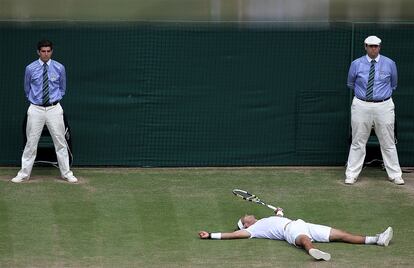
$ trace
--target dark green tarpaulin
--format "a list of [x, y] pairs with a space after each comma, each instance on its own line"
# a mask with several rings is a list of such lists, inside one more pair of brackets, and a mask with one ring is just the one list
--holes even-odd
[[401, 165], [414, 165], [414, 158], [411, 152], [414, 144], [414, 130], [411, 107], [414, 102], [413, 79], [411, 66], [414, 61], [412, 48], [414, 27], [408, 24], [294, 23], [132, 23], [39, 22], [34, 23], [2, 22], [0, 26], [1, 35], [0, 88], [0, 165], [19, 165], [22, 149], [22, 123], [27, 107], [22, 85], [25, 66], [36, 58], [36, 42], [45, 36], [55, 42], [54, 58], [66, 65], [68, 82], [67, 94], [62, 103], [71, 127], [75, 165], [178, 166], [288, 165], [343, 165], [347, 159], [350, 118], [349, 113], [351, 93], [345, 85], [350, 61], [364, 53], [362, 42], [367, 35], [375, 34], [383, 39], [382, 53], [396, 60], [399, 73], [399, 86], [394, 95], [398, 122], [399, 142], [398, 147]]

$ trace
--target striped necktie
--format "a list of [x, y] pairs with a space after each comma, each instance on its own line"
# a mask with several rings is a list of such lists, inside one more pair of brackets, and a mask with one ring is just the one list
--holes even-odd
[[42, 86], [43, 98], [43, 105], [47, 105], [49, 102], [49, 86], [48, 81], [49, 83], [48, 76], [48, 67], [46, 63], [44, 63], [43, 68], [43, 82]]
[[366, 100], [372, 100], [373, 98], [373, 89], [375, 73], [375, 65], [376, 61], [374, 60], [372, 60], [369, 72], [368, 84], [366, 92]]

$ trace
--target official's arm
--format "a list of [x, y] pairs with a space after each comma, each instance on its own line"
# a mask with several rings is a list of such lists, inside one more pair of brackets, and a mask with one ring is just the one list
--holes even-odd
[[348, 73], [347, 84], [348, 88], [354, 90], [355, 86], [356, 76], [356, 64], [353, 62], [352, 62]]

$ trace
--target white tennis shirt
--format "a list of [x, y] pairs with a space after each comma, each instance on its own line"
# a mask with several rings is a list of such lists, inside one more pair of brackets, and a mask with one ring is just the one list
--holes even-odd
[[288, 218], [281, 217], [277, 216], [273, 216], [265, 218], [259, 220], [255, 223], [246, 229], [245, 230], [251, 234], [250, 238], [263, 238], [277, 240], [285, 240], [285, 232], [284, 228], [288, 223], [292, 221]]

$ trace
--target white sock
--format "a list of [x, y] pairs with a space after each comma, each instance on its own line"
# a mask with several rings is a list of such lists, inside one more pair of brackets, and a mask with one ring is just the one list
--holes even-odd
[[365, 244], [376, 244], [378, 240], [378, 236], [366, 236], [365, 240]]

